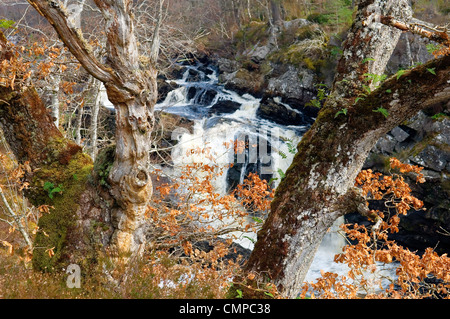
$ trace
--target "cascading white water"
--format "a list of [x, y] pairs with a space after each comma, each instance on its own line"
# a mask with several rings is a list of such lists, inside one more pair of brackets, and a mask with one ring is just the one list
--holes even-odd
[[[248, 94], [240, 95], [219, 85], [217, 71], [212, 67], [206, 67], [207, 73], [199, 69], [200, 65], [196, 66], [186, 66], [182, 78], [173, 81], [180, 86], [169, 92], [164, 101], [155, 106], [155, 110], [161, 110], [194, 120], [193, 132], [189, 132], [185, 129], [175, 130], [174, 134], [179, 141], [172, 151], [172, 158], [175, 168], [192, 163], [199, 163], [224, 165], [238, 162], [240, 168], [239, 175], [236, 182], [241, 183], [252, 168], [264, 176], [274, 178], [275, 188], [279, 183], [282, 175], [290, 165], [294, 156], [292, 146], [299, 142], [302, 134], [308, 129], [308, 125], [288, 126], [280, 125], [257, 117], [257, 111], [261, 100]], [[334, 224], [330, 231], [323, 240], [315, 256], [314, 260], [306, 277], [306, 281], [312, 281], [321, 276], [321, 270], [334, 272], [345, 276], [349, 269], [344, 265], [335, 263], [333, 259], [335, 254], [342, 252], [342, 248], [346, 243], [344, 237], [337, 233], [339, 225], [343, 223], [343, 218], [339, 218]], [[250, 146], [254, 144], [245, 154], [240, 156], [224, 144], [237, 139], [247, 141]], [[217, 193], [226, 194], [230, 187], [229, 172], [215, 178], [213, 183]], [[253, 242], [256, 238], [256, 234], [252, 233], [239, 234], [237, 242], [247, 249], [253, 249]], [[211, 111], [219, 101], [230, 101], [240, 106], [230, 111], [219, 112]], [[211, 147], [210, 155], [214, 158], [214, 163], [204, 154], [186, 155], [190, 149]], [[280, 98], [274, 98], [275, 102], [286, 107], [290, 111], [301, 112], [282, 102]], [[102, 96], [103, 105], [110, 105], [105, 92]], [[392, 275], [392, 267], [388, 267], [380, 273], [388, 272]], [[176, 177], [176, 171], [169, 172]]]
[[[267, 175], [271, 175], [275, 178], [274, 185], [278, 184], [280, 179], [279, 172], [285, 172], [292, 161], [294, 153], [289, 148], [287, 142], [296, 145], [301, 137], [299, 131], [303, 132], [308, 128], [304, 125], [294, 126], [278, 125], [269, 121], [258, 118], [256, 114], [261, 100], [248, 94], [240, 95], [217, 84], [217, 71], [211, 68], [209, 74], [199, 70], [198, 66], [187, 66], [182, 78], [174, 81], [181, 86], [168, 93], [164, 101], [156, 105], [155, 109], [162, 110], [189, 118], [195, 121], [192, 133], [187, 132], [181, 133], [177, 131], [179, 142], [172, 151], [172, 159], [175, 166], [200, 161], [208, 164], [208, 159], [204, 157], [184, 156], [189, 149], [212, 147], [212, 155], [216, 160], [218, 164], [231, 164], [236, 162], [232, 149], [226, 149], [225, 144], [238, 140], [247, 141], [249, 145], [257, 145], [256, 149], [251, 147], [247, 155], [237, 156], [237, 163], [242, 164], [239, 181], [241, 182], [246, 175], [249, 165], [254, 164], [258, 166], [258, 172]], [[218, 112], [214, 111], [214, 106], [221, 101], [229, 101], [239, 106], [231, 111], [222, 109]], [[229, 190], [225, 173], [216, 183], [218, 192], [223, 194]], [[190, 77], [193, 71], [197, 72], [194, 81]], [[206, 94], [213, 95], [213, 97], [205, 98]], [[189, 93], [195, 89], [195, 93]]]
[[[228, 171], [214, 179], [213, 184], [217, 193], [224, 195], [235, 185], [243, 182], [249, 172], [257, 172], [267, 180], [272, 178], [272, 185], [276, 187], [281, 179], [280, 174], [284, 173], [292, 161], [294, 154], [293, 147], [301, 140], [301, 133], [307, 129], [306, 125], [292, 126], [279, 125], [257, 117], [257, 110], [260, 105], [260, 99], [248, 94], [240, 95], [219, 85], [217, 71], [210, 67], [208, 74], [199, 70], [199, 66], [187, 66], [183, 73], [182, 78], [174, 81], [181, 86], [168, 93], [164, 101], [156, 105], [154, 109], [161, 110], [186, 117], [195, 121], [192, 132], [182, 129], [173, 133], [179, 141], [172, 151], [172, 159], [175, 169], [172, 175], [176, 175], [176, 167], [182, 167], [187, 164], [198, 163], [218, 165], [222, 167], [231, 164], [236, 164], [232, 173]], [[253, 249], [253, 241], [257, 238], [255, 233], [246, 233], [240, 235], [237, 242], [246, 248]], [[236, 140], [247, 144], [247, 148], [241, 153], [235, 154], [232, 144]], [[209, 152], [192, 154], [190, 149], [209, 148]], [[217, 110], [215, 106], [224, 102], [231, 102], [229, 110], [226, 105]]]

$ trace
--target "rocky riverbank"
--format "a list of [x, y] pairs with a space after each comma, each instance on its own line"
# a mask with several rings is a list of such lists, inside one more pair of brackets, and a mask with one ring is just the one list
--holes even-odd
[[[236, 34], [235, 55], [226, 57], [213, 55], [201, 58], [203, 63], [213, 65], [219, 71], [219, 83], [241, 95], [248, 93], [261, 99], [257, 114], [261, 118], [283, 125], [311, 125], [319, 112], [319, 108], [312, 106], [311, 100], [317, 99], [315, 105], [321, 105], [317, 95], [319, 87], [331, 86], [334, 75], [334, 67], [339, 56], [340, 44], [337, 39], [329, 39], [317, 24], [302, 19], [286, 22], [275, 30], [270, 30], [266, 24], [259, 22], [252, 22]], [[409, 215], [401, 218], [400, 232], [392, 237], [400, 243], [413, 250], [421, 251], [428, 247], [435, 247], [438, 253], [450, 253], [450, 104], [436, 105], [414, 116], [410, 120], [395, 128], [377, 142], [366, 162], [364, 168], [387, 172], [388, 157], [396, 157], [403, 162], [423, 166], [427, 183], [418, 185], [411, 181], [411, 185], [415, 196], [424, 201], [426, 210], [416, 212], [412, 211]], [[412, 35], [403, 35], [400, 40], [386, 71], [391, 74], [402, 68], [404, 69], [418, 63], [423, 63], [432, 58], [425, 48], [426, 41]], [[181, 68], [175, 67], [171, 75], [165, 78], [160, 88], [161, 99], [165, 97], [170, 90], [177, 86], [175, 82], [166, 81], [180, 76]], [[210, 112], [215, 113], [234, 112], [239, 106], [223, 101], [211, 108]], [[365, 218], [350, 213], [346, 219], [351, 222], [366, 223]], [[191, 71], [187, 77], [195, 81], [198, 75]], [[371, 203], [375, 207], [380, 203]]]
[[[387, 173], [388, 169], [387, 165], [389, 157], [395, 157], [406, 163], [417, 165], [424, 167], [423, 172], [427, 183], [417, 184], [413, 178], [408, 180], [415, 196], [423, 201], [425, 209], [417, 211], [411, 210], [408, 215], [400, 217], [399, 232], [391, 235], [391, 239], [412, 250], [423, 251], [428, 247], [432, 247], [441, 254], [450, 252], [450, 121], [447, 107], [446, 113], [441, 112], [437, 115], [429, 116], [433, 113], [420, 112], [409, 121], [400, 126], [395, 128], [389, 133], [378, 141], [365, 163], [364, 168]], [[369, 223], [357, 213], [346, 216], [348, 222]], [[386, 210], [383, 203], [374, 201], [370, 205], [375, 209]]]

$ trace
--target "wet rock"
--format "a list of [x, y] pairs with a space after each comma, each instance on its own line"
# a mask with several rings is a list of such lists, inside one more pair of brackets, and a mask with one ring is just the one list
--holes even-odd
[[188, 72], [187, 79], [186, 77], [186, 82], [198, 82], [202, 80], [202, 77], [200, 72], [194, 69], [189, 69]]
[[229, 100], [220, 100], [209, 109], [209, 114], [217, 114], [232, 113], [239, 109], [241, 106], [241, 104], [237, 102]]
[[445, 169], [446, 165], [450, 160], [450, 152], [438, 148], [438, 147], [431, 145], [427, 145], [419, 154], [411, 158], [411, 161], [419, 165], [430, 169], [434, 171], [440, 172]]
[[258, 109], [256, 114], [261, 118], [269, 120], [279, 124], [286, 125], [302, 125], [311, 124], [314, 120], [308, 116], [303, 114], [299, 111], [286, 106], [286, 105], [276, 102], [273, 98], [269, 97], [264, 97], [261, 101]]
[[167, 96], [168, 93], [173, 90], [179, 87], [180, 86], [176, 83], [172, 81], [169, 81], [169, 82], [163, 79], [159, 79], [157, 80], [158, 90], [158, 96], [157, 103], [164, 101]]
[[198, 67], [198, 70], [202, 72], [206, 75], [210, 75], [214, 73], [214, 71], [210, 68], [204, 65], [202, 65]]
[[193, 99], [195, 104], [198, 104], [206, 106], [210, 105], [213, 101], [217, 94], [217, 91], [212, 89], [205, 89], [204, 87], [192, 86], [188, 88], [187, 93], [187, 100], [189, 101]]
[[170, 80], [181, 79], [183, 75], [186, 70], [186, 67], [181, 65], [173, 64], [164, 74], [157, 76], [160, 78], [167, 79], [165, 80]]
[[[229, 246], [228, 252], [225, 256], [220, 259], [223, 260], [231, 260], [234, 262], [238, 262], [239, 264], [243, 264], [249, 258], [251, 251], [234, 242]], [[208, 252], [212, 251], [216, 245], [220, 242], [225, 243], [225, 239], [215, 239], [211, 241], [202, 240], [204, 241], [198, 241], [193, 243], [193, 249], [197, 249], [201, 251]]]

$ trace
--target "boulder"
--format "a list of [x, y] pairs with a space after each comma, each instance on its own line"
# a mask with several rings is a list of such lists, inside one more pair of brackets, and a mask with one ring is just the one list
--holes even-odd
[[390, 131], [390, 133], [394, 139], [398, 142], [402, 142], [406, 140], [409, 136], [409, 135], [406, 131], [399, 127], [396, 127]]
[[[450, 231], [450, 151], [449, 143], [450, 135], [450, 120], [445, 114], [434, 118], [426, 114], [428, 110], [420, 112], [408, 121], [390, 131], [386, 136], [382, 137], [371, 151], [364, 165], [364, 170], [369, 168], [385, 173], [389, 172], [386, 166], [388, 157], [396, 157], [403, 162], [425, 167], [422, 171], [427, 182], [418, 185], [413, 177], [407, 177], [407, 181], [416, 197], [424, 202], [425, 210], [416, 211], [412, 210], [405, 216], [400, 216], [399, 232], [390, 235], [390, 239], [394, 240], [404, 247], [422, 252], [428, 247], [434, 248], [439, 254], [450, 253], [450, 236], [445, 233]], [[348, 222], [369, 223], [365, 217], [361, 217], [356, 214], [349, 214], [346, 218]], [[371, 209], [385, 209], [384, 203], [380, 201], [371, 201]]]
[[158, 94], [157, 103], [164, 101], [167, 96], [168, 93], [173, 90], [179, 87], [180, 86], [176, 83], [172, 81], [169, 81], [169, 82], [163, 79], [157, 79], [158, 90]]
[[232, 73], [219, 76], [219, 81], [223, 82], [226, 89], [232, 90], [242, 95], [248, 93], [256, 97], [261, 97], [266, 84], [264, 77], [261, 73], [257, 72], [252, 72], [244, 68], [241, 68], [236, 71]]
[[426, 44], [430, 43], [429, 40], [417, 35], [410, 33], [403, 33], [400, 37], [397, 45], [392, 55], [391, 56], [386, 68], [387, 73], [392, 74], [396, 73], [400, 69], [406, 69], [410, 67], [416, 63], [424, 63], [434, 58], [425, 48]]
[[379, 139], [375, 145], [374, 149], [371, 151], [376, 153], [380, 153], [384, 155], [388, 155], [393, 153], [396, 146], [398, 142], [395, 139], [395, 138], [388, 134], [387, 135]]
[[159, 75], [157, 76], [167, 80], [173, 80], [182, 78], [183, 75], [186, 70], [186, 67], [181, 65], [176, 64], [172, 64], [167, 70], [165, 70], [164, 74]]
[[188, 71], [188, 76], [187, 74], [186, 82], [198, 82], [202, 80], [202, 76], [199, 71], [190, 68]]
[[304, 125], [311, 124], [314, 120], [310, 117], [297, 110], [291, 108], [283, 103], [275, 102], [279, 99], [275, 99], [266, 96], [261, 100], [260, 105], [257, 111], [257, 116], [263, 119], [269, 120], [279, 124], [286, 125]]
[[216, 114], [233, 113], [241, 107], [241, 104], [237, 102], [229, 100], [220, 100], [212, 106], [209, 110], [209, 114]]
[[224, 58], [219, 58], [218, 60], [217, 58], [217, 63], [218, 69], [220, 74], [226, 74], [235, 72], [240, 68], [240, 64], [238, 61]]
[[[245, 248], [234, 241], [228, 248], [227, 254], [218, 260], [231, 261], [235, 263], [242, 265], [247, 261], [250, 255], [251, 250]], [[201, 251], [207, 252], [207, 253], [213, 250], [217, 244], [222, 243], [226, 243], [225, 239], [217, 238], [209, 241], [205, 240], [194, 242], [192, 244], [194, 250], [197, 249]], [[184, 251], [182, 250], [181, 256], [185, 256]]]
[[450, 162], [450, 152], [447, 150], [441, 149], [435, 146], [431, 145], [427, 145], [420, 153], [410, 159], [410, 161], [419, 165], [437, 172], [443, 171], [446, 167], [448, 162]]
[[250, 53], [249, 51], [250, 59], [256, 63], [259, 63], [267, 58], [267, 57], [272, 50], [274, 48], [270, 45], [264, 45], [262, 46], [258, 46], [254, 48]]
[[306, 69], [299, 69], [292, 66], [288, 66], [287, 70], [278, 76], [269, 78], [268, 81], [266, 93], [272, 96], [280, 96], [286, 99], [295, 99], [300, 104], [304, 105], [311, 100], [314, 95], [310, 92], [315, 92], [315, 76], [313, 71]]
[[194, 102], [193, 103], [206, 106], [210, 105], [213, 101], [217, 94], [217, 91], [212, 89], [205, 89], [204, 87], [194, 86], [196, 85], [189, 87], [187, 90], [187, 100], [189, 101], [195, 98]]

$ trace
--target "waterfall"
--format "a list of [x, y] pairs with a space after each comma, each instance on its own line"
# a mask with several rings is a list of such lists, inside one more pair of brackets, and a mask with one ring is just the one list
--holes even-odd
[[[268, 181], [272, 179], [274, 187], [278, 185], [284, 173], [290, 165], [296, 152], [295, 146], [301, 139], [302, 134], [308, 129], [310, 125], [282, 125], [258, 117], [257, 113], [261, 100], [249, 94], [240, 95], [218, 84], [218, 73], [214, 67], [199, 64], [186, 66], [181, 78], [173, 81], [180, 86], [169, 92], [164, 100], [156, 105], [155, 109], [182, 116], [194, 121], [193, 131], [189, 132], [185, 129], [172, 133], [178, 141], [171, 153], [174, 169], [170, 174], [177, 176], [176, 168], [193, 163], [213, 164], [225, 167], [229, 164], [234, 164], [232, 168], [227, 168], [226, 173], [215, 177], [213, 184], [217, 193], [226, 194], [238, 184], [243, 182], [250, 172], [255, 172]], [[344, 221], [343, 217], [336, 220], [324, 238], [306, 277], [306, 281], [312, 281], [321, 276], [321, 270], [335, 272], [345, 276], [349, 269], [345, 265], [334, 263], [334, 255], [341, 252], [346, 242], [345, 237], [338, 233], [339, 227]], [[240, 233], [235, 241], [248, 249], [253, 249], [253, 243], [256, 238], [256, 233]], [[248, 147], [241, 153], [235, 154], [233, 149], [225, 145], [236, 140], [246, 143]], [[190, 149], [210, 147], [208, 157], [203, 153], [186, 155]], [[280, 98], [274, 97], [274, 102], [285, 107], [290, 111], [301, 112], [282, 102]]]
[[[303, 133], [308, 129], [308, 125], [281, 125], [258, 117], [257, 113], [261, 100], [249, 94], [240, 95], [219, 85], [217, 70], [213, 67], [199, 64], [195, 66], [186, 66], [181, 78], [173, 81], [180, 86], [169, 92], [164, 100], [156, 105], [155, 109], [183, 116], [194, 121], [192, 133], [185, 130], [174, 131], [173, 136], [178, 142], [171, 154], [175, 169], [169, 175], [177, 176], [176, 167], [194, 163], [214, 164], [223, 166], [233, 163], [233, 167], [227, 169], [227, 173], [215, 177], [213, 184], [217, 193], [226, 194], [239, 183], [243, 182], [250, 172], [256, 172], [268, 181], [272, 179], [274, 187], [278, 185], [282, 176], [292, 162], [295, 151], [293, 147], [298, 144]], [[338, 233], [339, 227], [344, 221], [343, 216], [335, 221], [319, 247], [305, 280], [310, 283], [321, 276], [321, 270], [346, 275], [349, 269], [346, 265], [334, 263], [334, 255], [341, 252], [346, 243], [345, 237]], [[247, 249], [253, 249], [256, 233], [235, 233], [236, 237], [235, 242]], [[386, 274], [392, 278], [395, 271], [396, 264], [385, 265], [377, 264], [380, 270], [373, 274], [366, 274], [366, 278], [375, 280]], [[225, 144], [238, 139], [249, 144], [242, 154], [234, 154], [233, 149], [227, 148]], [[100, 90], [101, 104], [113, 110], [115, 108], [109, 101], [103, 84]], [[186, 155], [190, 149], [210, 147], [210, 154], [214, 160], [204, 154], [196, 154]], [[301, 112], [282, 102], [280, 98], [274, 97], [274, 102], [284, 106], [290, 111]], [[390, 283], [384, 280], [384, 285]]]
[[[215, 68], [199, 64], [195, 66], [186, 66], [181, 78], [173, 81], [180, 86], [169, 92], [163, 101], [155, 106], [155, 110], [161, 110], [189, 118], [195, 122], [192, 132], [184, 132], [179, 137], [179, 142], [172, 151], [172, 159], [175, 165], [189, 164], [196, 160], [207, 164], [209, 159], [183, 155], [190, 149], [201, 147], [212, 147], [212, 154], [220, 164], [234, 164], [233, 168], [214, 182], [220, 194], [224, 194], [238, 184], [243, 182], [244, 178], [251, 172], [256, 172], [268, 181], [273, 178], [275, 187], [279, 182], [281, 177], [278, 172], [284, 172], [290, 164], [295, 153], [289, 148], [288, 143], [295, 145], [300, 141], [301, 133], [308, 129], [305, 125], [293, 126], [283, 126], [257, 117], [257, 111], [260, 105], [260, 99], [248, 94], [241, 95], [218, 84], [218, 74]], [[242, 154], [233, 154], [233, 149], [226, 149], [225, 144], [236, 140], [241, 141], [248, 146]]]

